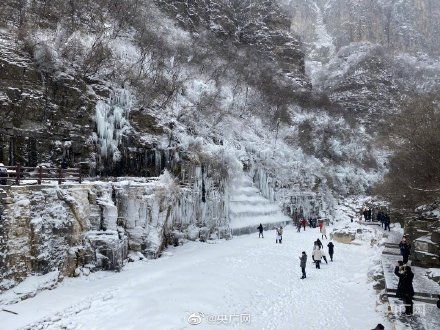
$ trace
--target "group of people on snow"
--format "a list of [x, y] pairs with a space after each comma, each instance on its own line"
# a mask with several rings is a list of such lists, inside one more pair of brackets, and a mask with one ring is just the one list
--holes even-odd
[[312, 216], [307, 219], [303, 216], [298, 216], [298, 214], [294, 213], [292, 216], [292, 222], [295, 227], [296, 227], [298, 232], [300, 232], [302, 226], [303, 230], [305, 230], [307, 225], [311, 228], [315, 228], [317, 227], [320, 220], [319, 221], [317, 217]]
[[365, 207], [362, 212], [364, 219], [367, 223], [367, 221], [372, 221], [372, 212], [371, 208], [367, 208]]
[[405, 305], [405, 314], [409, 315], [413, 313], [413, 303], [414, 291], [413, 284], [414, 274], [411, 269], [411, 267], [403, 263], [403, 261], [399, 261], [395, 268], [394, 273], [399, 279], [397, 287], [396, 296], [400, 299], [402, 299]]
[[308, 222], [309, 222], [310, 229], [311, 228], [315, 228], [317, 227], [318, 219], [314, 217], [311, 218], [310, 217]]
[[[413, 301], [415, 293], [413, 286], [414, 274], [411, 268], [408, 264], [409, 258], [411, 251], [411, 243], [408, 235], [406, 233], [402, 238], [399, 244], [400, 252], [402, 256], [403, 260], [399, 260], [396, 265], [394, 270], [394, 274], [399, 278], [396, 293], [396, 297], [404, 301], [405, 307], [405, 314], [409, 315], [413, 314]], [[440, 309], [440, 295], [438, 295], [437, 307]]]
[[[320, 239], [318, 238], [314, 243], [312, 255], [312, 259], [317, 269], [320, 269], [320, 264], [323, 259], [327, 265], [328, 264], [327, 255], [323, 248], [323, 245]], [[306, 265], [308, 256], [304, 250], [299, 258], [300, 260], [300, 266], [302, 270], [302, 275], [301, 279], [306, 278]], [[282, 243], [283, 227], [281, 226], [275, 228], [276, 239], [276, 243]], [[321, 239], [327, 239], [326, 231], [326, 227], [324, 221], [321, 221], [319, 225], [320, 231], [322, 237]], [[330, 261], [333, 261], [334, 249], [334, 244], [330, 241], [327, 246], [328, 248], [328, 253], [330, 257]], [[259, 238], [264, 238], [264, 228], [261, 222], [257, 228], [259, 234]], [[306, 221], [303, 217], [299, 222], [298, 233], [303, 226], [305, 231]]]
[[[396, 292], [396, 296], [404, 301], [406, 314], [413, 314], [413, 301], [414, 293], [413, 284], [414, 274], [408, 264], [409, 257], [411, 252], [411, 244], [408, 235], [404, 235], [399, 243], [400, 254], [401, 254], [403, 260], [399, 260], [397, 265], [395, 266], [394, 273], [399, 279]], [[377, 221], [379, 221], [384, 229], [390, 231], [390, 216], [384, 211], [380, 210], [376, 216]], [[365, 221], [372, 221], [372, 213], [371, 208], [365, 208], [361, 211]]]
[[[315, 264], [316, 269], [320, 269], [321, 260], [323, 259], [324, 260], [326, 264], [328, 264], [327, 257], [327, 256], [323, 248], [323, 245], [319, 238], [314, 242], [314, 245], [312, 255], [312, 259]], [[306, 277], [306, 269], [307, 255], [305, 251], [303, 251], [301, 256], [299, 257], [300, 261], [300, 266], [302, 271], [302, 275], [301, 279], [307, 278]], [[328, 245], [327, 244], [328, 249], [328, 253], [330, 257], [330, 261], [333, 261], [334, 248], [334, 244], [330, 241]]]
[[306, 228], [307, 222], [305, 218], [302, 218], [300, 219], [296, 222], [297, 232], [300, 232], [301, 230], [301, 226], [305, 232]]
[[[306, 230], [306, 226], [309, 225], [310, 228], [315, 228], [319, 226], [321, 232], [322, 232], [322, 228], [324, 224], [324, 220], [311, 217], [307, 221], [305, 217], [302, 217], [296, 220], [293, 220], [293, 224], [296, 226], [297, 230], [297, 232], [300, 232], [302, 227], [304, 231]], [[326, 236], [326, 232], [324, 230], [324, 236]]]
[[411, 249], [411, 244], [408, 235], [404, 235], [401, 240], [399, 244], [400, 252], [402, 256], [403, 260], [399, 260], [394, 270], [394, 274], [399, 278], [396, 293], [396, 297], [403, 300], [405, 307], [405, 314], [409, 315], [413, 313], [413, 303], [414, 291], [413, 284], [414, 274], [408, 264], [408, 261]]
[[[283, 228], [282, 226], [274, 228], [276, 229], [276, 243], [282, 243]], [[259, 233], [259, 238], [264, 238], [264, 233], [263, 235], [264, 229], [264, 228], [261, 222], [257, 228], [257, 229]]]
[[[381, 223], [382, 229], [383, 227], [385, 231], [386, 230], [390, 231], [390, 222], [391, 224], [390, 216], [385, 212], [381, 210], [377, 213], [376, 218], [376, 220]], [[373, 221], [373, 212], [371, 208], [364, 207], [361, 211], [362, 215], [361, 217], [363, 217], [366, 222], [371, 221]]]
[[377, 221], [379, 221], [380, 222], [382, 227], [386, 230], [388, 229], [390, 232], [390, 218], [388, 214], [384, 212], [380, 211], [379, 211], [377, 215]]

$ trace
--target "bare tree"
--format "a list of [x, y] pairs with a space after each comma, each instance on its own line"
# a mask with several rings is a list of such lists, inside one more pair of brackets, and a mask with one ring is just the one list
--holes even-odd
[[390, 147], [396, 151], [390, 162], [389, 171], [385, 178], [384, 182], [377, 187], [376, 191], [386, 197], [397, 207], [412, 208], [421, 204], [432, 202], [440, 198], [440, 107], [439, 100], [432, 96], [425, 96], [410, 103], [402, 114], [398, 116], [392, 124], [390, 132]]

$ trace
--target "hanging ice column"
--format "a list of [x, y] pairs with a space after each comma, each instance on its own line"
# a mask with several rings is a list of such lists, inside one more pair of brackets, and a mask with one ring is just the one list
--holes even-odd
[[119, 161], [121, 154], [118, 148], [121, 142], [124, 133], [130, 129], [128, 118], [128, 116], [132, 103], [132, 98], [129, 92], [122, 88], [114, 93], [107, 102], [99, 100], [96, 105], [95, 119], [97, 126], [97, 135], [96, 140], [100, 147], [101, 156], [105, 158], [112, 157], [113, 161]]
[[263, 167], [253, 167], [251, 171], [253, 174], [253, 182], [260, 191], [262, 195], [273, 203], [279, 203], [285, 214], [293, 215], [295, 213], [308, 217], [321, 217], [329, 219], [333, 219], [333, 210], [334, 201], [332, 195], [326, 190], [324, 185], [319, 191], [312, 191], [310, 188], [293, 185], [276, 188], [275, 183]]
[[257, 168], [254, 175], [254, 179], [255, 183], [261, 192], [263, 196], [273, 203], [275, 202], [275, 194], [274, 189], [272, 186], [272, 182], [271, 178], [267, 175], [266, 171], [262, 168]]

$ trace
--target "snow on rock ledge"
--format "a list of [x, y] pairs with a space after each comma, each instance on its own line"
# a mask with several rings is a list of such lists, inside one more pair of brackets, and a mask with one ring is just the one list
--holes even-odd
[[0, 292], [12, 288], [31, 275], [44, 275], [58, 270], [60, 277], [86, 275], [91, 271], [100, 269], [111, 270], [120, 270], [127, 258], [129, 251], [140, 253], [147, 257], [156, 258], [167, 244], [178, 244], [186, 239], [199, 239], [203, 241], [215, 237], [226, 237], [229, 233], [225, 212], [224, 197], [221, 192], [213, 189], [206, 192], [206, 202], [201, 202], [200, 193], [197, 187], [183, 188], [173, 181], [171, 176], [166, 173], [158, 179], [147, 182], [126, 181], [110, 183], [101, 182], [78, 185], [44, 186], [26, 186], [10, 187], [5, 189], [6, 196], [0, 200], [3, 211], [0, 224]]
[[330, 239], [334, 240], [340, 243], [348, 244], [355, 240], [356, 238], [356, 230], [351, 229], [347, 228], [343, 228], [345, 229], [341, 229], [333, 231], [330, 235]]

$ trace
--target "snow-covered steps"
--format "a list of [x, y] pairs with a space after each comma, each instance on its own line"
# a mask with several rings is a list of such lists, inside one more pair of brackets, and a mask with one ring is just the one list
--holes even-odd
[[[252, 225], [248, 226], [234, 228], [231, 228], [231, 232], [233, 236], [237, 236], [250, 234], [254, 233], [258, 231], [257, 228], [258, 225]], [[278, 227], [283, 226], [284, 227], [290, 223], [288, 220], [287, 221], [273, 222], [273, 221], [269, 223], [260, 222], [263, 224], [264, 230], [265, 231], [273, 230]]]
[[[415, 292], [414, 301], [414, 311], [417, 316], [422, 316], [412, 319], [412, 328], [417, 329], [436, 329], [440, 328], [440, 321], [439, 314], [435, 305], [437, 300], [436, 298], [440, 293], [440, 288], [438, 284], [426, 276], [427, 269], [411, 265], [411, 269], [414, 274], [413, 288]], [[398, 278], [394, 273], [394, 269], [398, 261], [402, 259], [398, 243], [404, 232], [399, 228], [393, 227], [390, 232], [386, 232], [387, 238], [384, 249], [382, 250], [381, 261], [383, 272], [386, 296], [388, 300], [390, 310], [392, 314], [390, 316], [392, 320], [395, 320], [395, 325], [398, 329], [403, 328], [403, 320], [400, 316], [405, 310], [403, 302], [395, 296], [398, 283]]]
[[280, 208], [277, 204], [271, 202], [260, 193], [259, 189], [253, 186], [252, 179], [248, 176], [243, 174], [241, 178], [236, 183], [231, 192], [230, 199], [230, 207], [229, 211], [230, 221], [230, 226], [233, 235], [239, 235], [252, 233], [257, 231], [257, 227], [260, 223], [264, 224], [265, 230], [273, 229], [278, 226], [288, 224], [291, 220], [283, 214]]
[[230, 210], [230, 214], [235, 218], [241, 218], [253, 216], [253, 217], [258, 216], [272, 216], [278, 214], [280, 210], [278, 206], [274, 204], [263, 204], [259, 203], [253, 204], [245, 204], [241, 202], [233, 202], [234, 208]]

